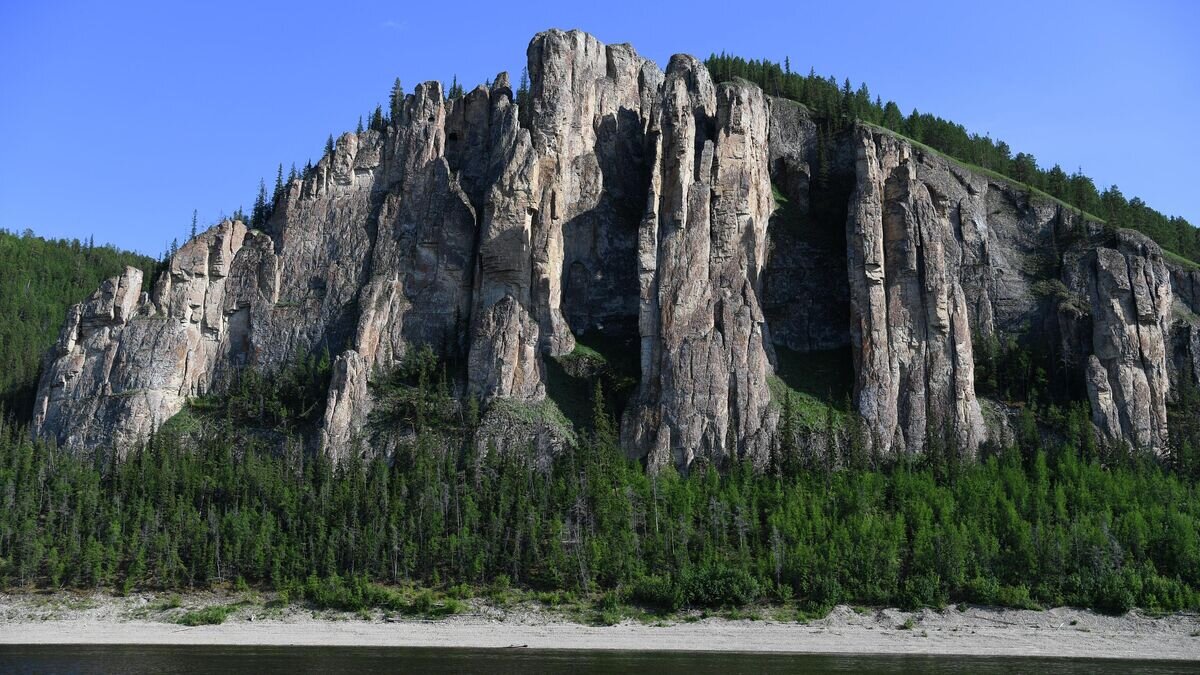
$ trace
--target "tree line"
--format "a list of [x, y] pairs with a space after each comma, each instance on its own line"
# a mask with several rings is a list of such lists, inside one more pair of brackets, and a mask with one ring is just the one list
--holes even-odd
[[1142, 231], [1171, 252], [1200, 263], [1200, 232], [1184, 218], [1164, 215], [1136, 197], [1126, 198], [1116, 184], [1100, 191], [1092, 179], [1079, 170], [1069, 173], [1057, 164], [1048, 169], [1042, 168], [1032, 154], [1016, 152], [1004, 141], [969, 132], [961, 125], [916, 109], [905, 115], [894, 101], [883, 102], [878, 95], [873, 98], [865, 82], [854, 89], [848, 77], [840, 85], [835, 78], [818, 76], [812, 69], [806, 76], [792, 71], [789, 58], [782, 64], [766, 60], [751, 60], [723, 53], [711, 55], [705, 62], [715, 81], [725, 81], [738, 77], [757, 83], [766, 93], [803, 103], [817, 116], [837, 130], [857, 119], [881, 126], [931, 147], [960, 161], [986, 169], [1047, 194], [1079, 210], [1117, 226]]
[[1135, 606], [1156, 610], [1195, 609], [1200, 603], [1200, 492], [1194, 479], [1132, 452], [1095, 453], [1082, 434], [1022, 435], [1005, 446], [988, 448], [978, 462], [961, 462], [952, 454], [832, 462], [806, 454], [757, 472], [745, 461], [690, 472], [648, 471], [620, 451], [609, 404], [597, 385], [590, 427], [545, 466], [529, 452], [498, 452], [479, 435], [478, 414], [454, 397], [436, 360], [418, 354], [374, 387], [381, 408], [371, 425], [388, 439], [389, 455], [353, 452], [340, 464], [304, 449], [304, 420], [320, 419], [320, 402], [285, 394], [326, 378], [327, 360], [307, 358], [275, 378], [257, 375], [225, 396], [188, 409], [122, 462], [110, 451], [84, 456], [31, 440], [23, 427], [5, 423], [0, 434], [0, 587], [205, 588], [222, 582], [315, 592], [320, 580], [414, 584], [431, 588], [500, 583], [610, 597], [662, 610], [774, 602], [817, 611], [837, 603], [918, 607], [970, 602], [1022, 607], [1072, 605], [1119, 613]]

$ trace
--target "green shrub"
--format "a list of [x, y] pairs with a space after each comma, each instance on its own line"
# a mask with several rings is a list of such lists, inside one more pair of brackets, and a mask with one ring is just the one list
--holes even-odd
[[1036, 610], [1041, 608], [1037, 603], [1032, 600], [1027, 586], [1023, 584], [1015, 586], [1000, 586], [996, 596], [996, 603], [1002, 606], [1023, 609], [1031, 609]]
[[410, 613], [419, 614], [428, 614], [434, 610], [435, 606], [435, 601], [433, 593], [427, 589], [419, 592], [413, 599], [407, 608]]
[[663, 575], [643, 576], [632, 585], [631, 598], [637, 604], [664, 611], [674, 611], [683, 606], [685, 600], [683, 588], [669, 576]]
[[[922, 607], [940, 608], [946, 606], [947, 596], [942, 586], [940, 579], [936, 574], [925, 573], [912, 576], [905, 580], [902, 601], [902, 605], [907, 609], [916, 609]], [[1028, 594], [1026, 589], [1026, 599]]]
[[811, 609], [832, 607], [842, 600], [843, 590], [841, 585], [837, 578], [829, 574], [816, 574], [811, 579], [804, 595], [805, 606]]
[[177, 594], [173, 594], [159, 601], [156, 609], [163, 611], [174, 609], [181, 607], [182, 603], [180, 596]]
[[186, 612], [174, 621], [179, 624], [192, 627], [206, 625], [215, 625], [222, 624], [237, 608], [232, 605], [214, 605], [202, 609]]
[[371, 583], [363, 577], [351, 577], [348, 581], [336, 574], [323, 579], [311, 575], [302, 588], [303, 597], [318, 608], [352, 611], [374, 608], [396, 611], [406, 611], [409, 606], [401, 594], [386, 587]]
[[1124, 614], [1134, 607], [1135, 595], [1123, 574], [1111, 570], [1103, 575], [1094, 596], [1093, 608], [1104, 613], [1114, 615]]
[[964, 593], [967, 600], [975, 604], [988, 605], [992, 605], [997, 604], [1000, 590], [998, 581], [993, 577], [975, 577], [967, 583]]
[[708, 564], [688, 571], [683, 576], [683, 594], [686, 604], [701, 607], [734, 607], [748, 604], [758, 599], [761, 594], [760, 584], [747, 570], [716, 564]]

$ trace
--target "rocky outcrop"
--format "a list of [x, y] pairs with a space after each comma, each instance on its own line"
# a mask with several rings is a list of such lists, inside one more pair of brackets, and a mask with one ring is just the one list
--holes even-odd
[[[364, 425], [372, 406], [366, 382], [374, 370], [392, 368], [412, 345], [430, 345], [446, 354], [459, 354], [465, 347], [464, 335], [470, 319], [477, 229], [476, 212], [447, 158], [447, 118], [475, 116], [475, 107], [489, 107], [487, 90], [474, 92], [448, 106], [437, 83], [420, 84], [404, 103], [393, 133], [381, 155], [386, 159], [386, 190], [368, 197], [375, 205], [367, 222], [374, 239], [362, 275], [366, 278], [357, 295], [357, 324], [348, 349], [337, 357], [322, 429], [322, 448], [334, 454], [342, 452]], [[453, 157], [461, 167], [486, 166], [487, 145], [474, 145], [460, 151]], [[372, 150], [369, 163], [354, 162], [363, 172], [376, 170], [379, 152]], [[484, 115], [484, 131], [489, 120]]]
[[147, 440], [153, 431], [180, 410], [187, 397], [205, 393], [228, 366], [232, 337], [236, 337], [238, 304], [226, 296], [232, 264], [249, 237], [241, 222], [226, 221], [179, 248], [149, 295], [142, 293], [142, 272], [129, 267], [119, 276], [108, 280], [85, 302], [72, 308], [43, 374], [36, 399], [34, 425], [39, 434], [52, 434], [62, 446], [89, 448], [111, 443], [121, 451]]
[[855, 391], [859, 410], [885, 452], [921, 451], [931, 435], [949, 435], [963, 451], [973, 452], [987, 436], [974, 390], [974, 368], [969, 308], [963, 291], [961, 262], [971, 254], [966, 250], [982, 245], [982, 239], [967, 227], [951, 227], [951, 212], [962, 218], [963, 201], [952, 202], [913, 154], [913, 147], [891, 136], [861, 128], [854, 133], [858, 152], [855, 189], [847, 229], [852, 316], [851, 331], [856, 367]]
[[1171, 379], [1172, 383], [1179, 383], [1181, 378], [1193, 383], [1200, 383], [1200, 270], [1193, 265], [1172, 261], [1167, 261], [1171, 276], [1174, 301], [1170, 331], [1170, 357]]
[[540, 327], [540, 341], [550, 355], [568, 354], [575, 347], [572, 333], [633, 327], [637, 315], [636, 230], [645, 201], [650, 167], [644, 156], [644, 135], [652, 106], [658, 99], [663, 75], [656, 65], [641, 57], [628, 45], [605, 45], [586, 33], [551, 31], [535, 37], [527, 50], [531, 84], [530, 139], [538, 161], [532, 229], [533, 300]]
[[743, 82], [714, 86], [704, 65], [689, 56], [673, 57], [664, 82], [662, 106], [650, 130], [656, 164], [651, 180], [650, 201], [639, 238], [639, 272], [641, 280], [641, 387], [623, 425], [626, 444], [653, 464], [689, 466], [698, 456], [716, 462], [747, 456], [762, 463], [768, 457], [772, 421], [767, 377], [770, 371], [766, 325], [758, 299], [766, 249], [766, 226], [774, 206], [766, 158], [768, 105], [760, 89]]
[[763, 283], [762, 302], [774, 344], [800, 353], [849, 348], [848, 319], [850, 311], [845, 231], [846, 209], [853, 182], [854, 156], [848, 143], [822, 142], [822, 133], [804, 106], [786, 99], [771, 99], [769, 163], [773, 187], [780, 199], [768, 229], [770, 245]]
[[1083, 354], [1087, 354], [1084, 374], [1094, 423], [1111, 438], [1124, 440], [1138, 447], [1165, 450], [1169, 439], [1167, 424], [1167, 402], [1171, 388], [1168, 367], [1171, 313], [1173, 298], [1171, 276], [1158, 245], [1142, 234], [1131, 231], [1120, 231], [1111, 246], [1080, 246], [1071, 250], [1064, 258], [1064, 277], [1066, 286], [1085, 297], [1090, 311], [1085, 318], [1090, 327], [1090, 335], [1084, 334]]
[[285, 187], [261, 232], [228, 220], [185, 244], [145, 295], [138, 270], [127, 270], [70, 311], [39, 388], [33, 432], [73, 448], [137, 445], [194, 397], [226, 387], [243, 367], [274, 373], [300, 355], [327, 351], [334, 366], [325, 412], [313, 444], [331, 455], [387, 450], [372, 425], [372, 381], [425, 345], [446, 359], [455, 396], [481, 404], [486, 447], [555, 453], [572, 435], [549, 393], [547, 363], [594, 339], [640, 346], [640, 379], [621, 419], [625, 449], [655, 466], [744, 459], [763, 467], [772, 451], [780, 401], [772, 401], [768, 381], [821, 395], [814, 383], [771, 378], [805, 378], [804, 368], [782, 368], [782, 358], [843, 359], [853, 397], [875, 447], [882, 453], [920, 452], [937, 436], [972, 454], [989, 436], [975, 391], [975, 337], [1049, 346], [1091, 402], [1097, 426], [1112, 438], [1156, 449], [1166, 446], [1165, 406], [1175, 377], [1200, 375], [1200, 275], [1167, 261], [1150, 241], [1125, 232], [1116, 237], [1027, 189], [967, 168], [876, 127], [815, 119], [801, 104], [772, 100], [747, 82], [714, 84], [704, 66], [692, 57], [674, 56], [665, 73], [626, 45], [606, 45], [582, 32], [547, 31], [529, 44], [530, 102], [520, 110], [506, 74], [451, 101], [435, 81], [418, 86], [384, 129], [344, 134], [317, 164]]

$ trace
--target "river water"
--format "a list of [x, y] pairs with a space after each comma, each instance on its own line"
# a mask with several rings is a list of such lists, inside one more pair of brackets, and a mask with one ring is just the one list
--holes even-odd
[[209, 673], [251, 673], [296, 675], [307, 673], [485, 673], [489, 675], [551, 673], [578, 675], [643, 672], [655, 675], [730, 675], [740, 673], [889, 673], [968, 673], [976, 675], [1027, 673], [1060, 673], [1098, 675], [1122, 673], [1200, 673], [1200, 663], [1011, 657], [813, 655], [567, 651], [516, 649], [489, 650], [481, 649], [405, 648], [176, 646], [117, 645], [113, 646], [22, 646], [0, 645], [0, 673], [115, 673], [122, 674]]

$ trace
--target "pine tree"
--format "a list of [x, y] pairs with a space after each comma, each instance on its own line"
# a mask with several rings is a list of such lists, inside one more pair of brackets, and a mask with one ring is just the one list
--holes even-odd
[[449, 89], [447, 98], [450, 100], [454, 100], [462, 98], [464, 91], [462, 86], [458, 83], [456, 74], [453, 78], [452, 83]]
[[377, 105], [372, 114], [369, 128], [382, 133], [386, 131], [386, 123], [383, 114], [382, 106]]
[[400, 78], [398, 76], [394, 82], [390, 93], [389, 102], [389, 109], [390, 121], [394, 123], [399, 123], [401, 117], [404, 94]]
[[522, 70], [517, 91], [517, 104], [524, 114], [530, 103], [530, 86], [528, 70], [527, 67]]
[[194, 239], [197, 235], [198, 214], [198, 210], [194, 209], [193, 212], [191, 223], [189, 239]]
[[267, 202], [267, 195], [264, 181], [260, 178], [260, 185], [252, 210], [250, 221], [250, 227], [254, 229], [261, 229], [269, 216], [269, 206]]
[[615, 448], [617, 441], [615, 428], [611, 417], [609, 413], [600, 378], [597, 377], [593, 392], [593, 431], [596, 444], [603, 448]]
[[823, 193], [828, 190], [831, 172], [829, 153], [830, 135], [826, 125], [822, 125], [818, 128], [817, 159], [818, 168], [817, 175], [817, 184]]
[[284, 183], [282, 163], [280, 163], [277, 168], [277, 174], [274, 189], [272, 196], [272, 206], [279, 201], [283, 194], [284, 190]]
[[356, 128], [356, 135], [360, 135], [363, 133], [364, 129], [362, 116], [359, 116]]
[[856, 115], [856, 113], [851, 85], [849, 78], [845, 78], [841, 92], [840, 113], [845, 120], [852, 120]]
[[331, 134], [330, 134], [327, 139], [325, 146], [324, 152], [327, 156], [333, 153], [335, 148], [334, 140]]

